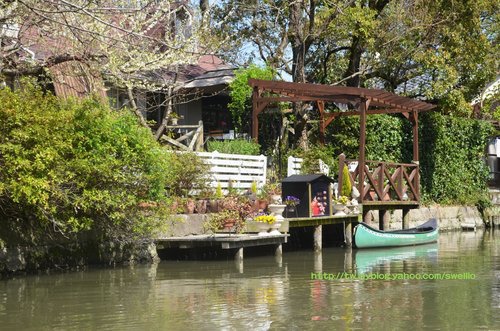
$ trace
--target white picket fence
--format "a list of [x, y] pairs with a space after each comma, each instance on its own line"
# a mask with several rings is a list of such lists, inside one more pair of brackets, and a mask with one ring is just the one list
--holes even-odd
[[288, 177], [292, 175], [300, 174], [301, 166], [303, 159], [301, 158], [296, 158], [292, 156], [289, 156], [287, 162], [287, 175]]
[[[301, 173], [301, 166], [303, 162], [303, 158], [296, 158], [292, 156], [289, 156], [287, 162], [287, 176], [289, 176], [297, 174], [297, 175]], [[330, 171], [329, 166], [320, 159], [318, 159], [320, 172], [328, 176]]]
[[263, 155], [257, 156], [233, 154], [224, 154], [216, 151], [211, 153], [203, 152], [196, 152], [210, 167], [211, 185], [214, 189], [220, 184], [222, 189], [226, 192], [231, 182], [233, 188], [241, 190], [246, 190], [251, 188], [253, 182], [256, 182], [258, 188], [262, 188], [266, 181], [267, 161], [267, 157]]

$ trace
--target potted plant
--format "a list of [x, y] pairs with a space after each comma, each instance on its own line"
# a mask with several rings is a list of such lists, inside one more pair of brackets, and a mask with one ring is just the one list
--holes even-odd
[[286, 206], [285, 212], [286, 210], [286, 216], [294, 215], [296, 216], [298, 215], [296, 207], [299, 203], [300, 205], [300, 199], [294, 196], [287, 196], [284, 202]]
[[294, 196], [287, 196], [285, 199], [285, 204], [289, 210], [294, 210], [297, 205], [300, 204], [300, 199]]
[[172, 125], [178, 125], [178, 120], [182, 118], [182, 116], [181, 116], [175, 112], [172, 112], [169, 114], [169, 118]]
[[268, 230], [270, 230], [272, 225], [276, 222], [276, 216], [272, 215], [268, 215], [264, 213], [259, 213], [254, 219], [254, 220], [258, 226], [259, 230], [259, 231], [258, 235], [262, 236], [264, 235], [268, 235]]
[[266, 188], [265, 190], [270, 198], [270, 203], [275, 204], [280, 204], [282, 203], [281, 194], [281, 183], [273, 182], [271, 183], [266, 184]]
[[215, 198], [210, 199], [208, 203], [208, 211], [212, 213], [215, 213], [219, 211], [219, 203], [224, 196], [220, 182], [218, 182], [215, 192]]
[[334, 200], [333, 207], [335, 213], [333, 214], [338, 215], [346, 214], [344, 212], [346, 206], [349, 202], [349, 198], [347, 196], [341, 195], [339, 198]]
[[264, 186], [257, 194], [254, 206], [255, 211], [258, 212], [265, 212], [269, 203], [269, 199], [268, 194]]
[[230, 231], [234, 230], [236, 232], [242, 229], [242, 222], [238, 212], [233, 210], [224, 210], [216, 213], [213, 213], [210, 217], [204, 224], [204, 229], [207, 231], [211, 231], [213, 234], [222, 230]]

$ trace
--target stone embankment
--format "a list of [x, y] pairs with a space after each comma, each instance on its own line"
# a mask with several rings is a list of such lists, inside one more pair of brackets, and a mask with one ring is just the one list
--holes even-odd
[[[409, 227], [414, 227], [425, 222], [426, 221], [431, 218], [436, 218], [438, 222], [441, 231], [460, 230], [466, 228], [482, 228], [489, 222], [498, 218], [499, 217], [494, 215], [500, 215], [500, 210], [489, 209], [485, 214], [489, 215], [485, 221], [479, 210], [474, 206], [446, 206], [432, 205], [434, 206], [422, 207], [409, 211]], [[402, 210], [395, 210], [391, 215], [390, 229], [402, 229]], [[378, 212], [372, 211], [373, 220], [372, 225], [377, 226], [378, 222]]]
[[[76, 244], [71, 247], [18, 247], [10, 248], [0, 247], [0, 274], [49, 269], [69, 269], [90, 264], [128, 264], [138, 262], [150, 262], [158, 260], [155, 243], [152, 241], [140, 243], [112, 243], [97, 245], [83, 246]], [[464, 228], [483, 228], [486, 224], [500, 226], [500, 207], [492, 207], [485, 211], [485, 221], [476, 207], [466, 206], [441, 206], [437, 205], [411, 210], [409, 214], [409, 226], [414, 227], [424, 222], [430, 218], [437, 218], [441, 231], [460, 230]], [[196, 234], [204, 234], [208, 231], [202, 226], [208, 218], [208, 214], [202, 215], [194, 214], [192, 215], [180, 215], [168, 221], [168, 230], [161, 236], [184, 236]], [[391, 213], [390, 229], [402, 229], [402, 212], [398, 210]], [[378, 223], [378, 213], [372, 211], [373, 220], [372, 225], [376, 227]]]

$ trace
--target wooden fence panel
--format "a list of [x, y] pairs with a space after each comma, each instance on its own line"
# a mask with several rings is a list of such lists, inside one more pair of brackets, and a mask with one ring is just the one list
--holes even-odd
[[258, 188], [262, 188], [266, 182], [267, 161], [267, 157], [263, 155], [257, 156], [219, 153], [216, 151], [211, 153], [201, 152], [195, 153], [202, 158], [206, 163], [210, 165], [211, 185], [215, 189], [219, 183], [225, 192], [232, 181], [232, 188], [247, 190], [251, 188], [253, 182], [256, 182]]

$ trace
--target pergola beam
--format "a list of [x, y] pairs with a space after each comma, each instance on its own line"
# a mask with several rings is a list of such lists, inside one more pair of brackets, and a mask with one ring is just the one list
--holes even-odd
[[[360, 118], [361, 122], [366, 121], [366, 115], [377, 114], [393, 114], [400, 113], [414, 123], [413, 134], [417, 141], [417, 147], [414, 147], [414, 159], [418, 162], [418, 112], [432, 110], [436, 106], [425, 102], [404, 97], [382, 90], [350, 87], [276, 81], [249, 79], [249, 83], [253, 88], [252, 100], [253, 104], [252, 121], [252, 137], [258, 142], [258, 116], [270, 103], [281, 102], [316, 102], [320, 113], [320, 133], [324, 134], [326, 127], [338, 116], [356, 116], [365, 117], [364, 119]], [[356, 105], [359, 109], [342, 112], [325, 113], [325, 102], [330, 102]]]

